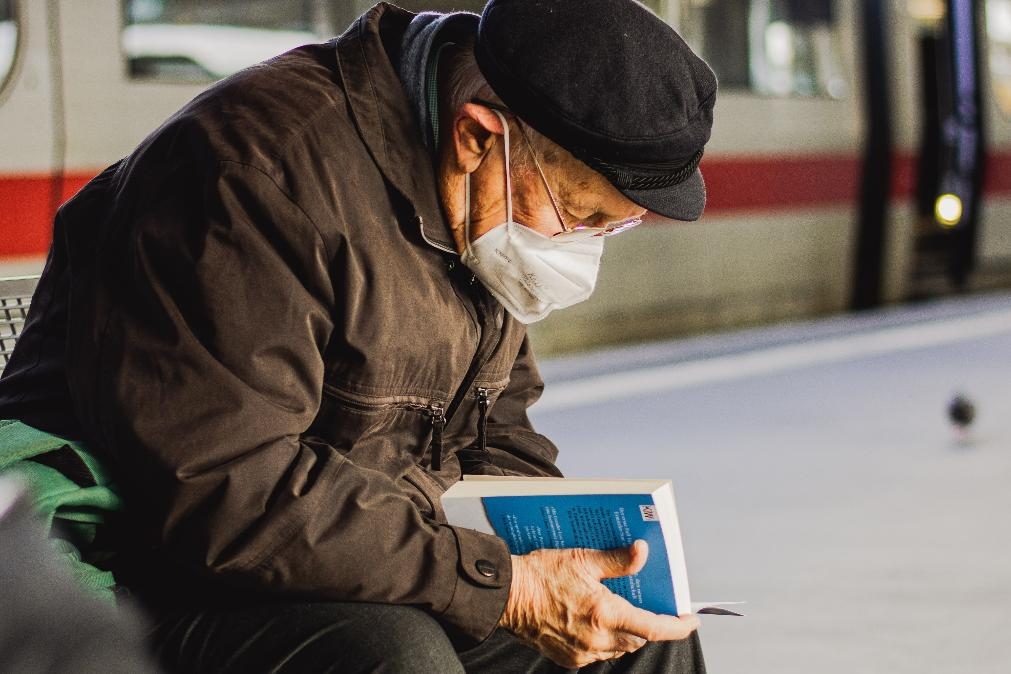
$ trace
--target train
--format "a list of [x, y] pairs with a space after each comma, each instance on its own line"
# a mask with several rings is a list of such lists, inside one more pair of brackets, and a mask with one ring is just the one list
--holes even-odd
[[[588, 302], [557, 313], [530, 329], [539, 351], [558, 352], [884, 306], [942, 295], [1011, 286], [1011, 0], [647, 0], [643, 3], [675, 28], [712, 65], [720, 81], [715, 123], [701, 166], [708, 190], [707, 211], [697, 223], [654, 222], [608, 241], [597, 290]], [[174, 111], [216, 79], [289, 48], [342, 33], [372, 2], [309, 0], [0, 0], [0, 276], [37, 273], [45, 261], [55, 209], [102, 169], [122, 157]], [[409, 10], [482, 10], [480, 0], [396, 2]]]

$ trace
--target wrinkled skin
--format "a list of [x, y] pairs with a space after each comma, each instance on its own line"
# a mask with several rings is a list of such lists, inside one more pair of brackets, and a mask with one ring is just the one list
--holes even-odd
[[648, 555], [648, 544], [640, 540], [628, 547], [604, 551], [585, 549], [539, 550], [523, 556], [513, 556], [513, 574], [509, 600], [499, 624], [562, 667], [578, 668], [600, 660], [612, 659], [641, 648], [647, 641], [679, 640], [688, 637], [700, 624], [695, 615], [677, 617], [657, 614], [637, 608], [605, 587], [600, 580], [634, 574], [643, 567]]

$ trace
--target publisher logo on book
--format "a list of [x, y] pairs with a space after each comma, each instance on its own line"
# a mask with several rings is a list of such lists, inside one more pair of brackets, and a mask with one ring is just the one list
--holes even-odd
[[649, 505], [639, 505], [639, 507], [643, 521], [658, 521], [658, 518], [655, 506], [651, 504]]

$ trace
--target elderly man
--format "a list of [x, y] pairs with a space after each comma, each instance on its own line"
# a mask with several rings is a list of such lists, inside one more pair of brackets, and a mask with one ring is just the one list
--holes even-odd
[[414, 15], [380, 3], [333, 42], [300, 48], [213, 85], [165, 123], [130, 155], [98, 176], [58, 213], [52, 251], [21, 343], [0, 387], [0, 414], [53, 434], [83, 440], [116, 476], [131, 521], [115, 575], [158, 619], [152, 640], [167, 668], [187, 672], [261, 671], [538, 672], [585, 666], [590, 671], [704, 672], [695, 619], [642, 612], [606, 590], [599, 579], [634, 573], [648, 552], [640, 544], [614, 551], [557, 550], [512, 557], [501, 538], [446, 524], [439, 495], [463, 474], [558, 476], [555, 446], [532, 429], [525, 412], [543, 388], [525, 337], [525, 325], [591, 294], [605, 238], [637, 224], [646, 211], [682, 221], [700, 217], [706, 194], [697, 167], [711, 127], [716, 79], [673, 30], [633, 0], [491, 0], [483, 14]]

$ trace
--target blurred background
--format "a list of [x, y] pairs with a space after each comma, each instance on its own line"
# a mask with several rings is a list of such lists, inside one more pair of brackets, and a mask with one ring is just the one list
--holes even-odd
[[[678, 29], [716, 71], [722, 84], [714, 132], [702, 165], [709, 189], [709, 207], [698, 224], [653, 226], [609, 242], [600, 288], [591, 301], [557, 315], [532, 330], [541, 354], [810, 316], [1011, 284], [1011, 24], [1011, 0], [881, 0], [854, 2], [827, 0], [648, 0], [645, 4]], [[48, 247], [53, 210], [97, 172], [124, 155], [179, 106], [216, 79], [299, 44], [341, 34], [372, 0], [0, 0], [0, 275], [38, 270]], [[482, 0], [402, 0], [410, 10], [482, 10]]]
[[[597, 291], [591, 299], [531, 327], [548, 386], [531, 416], [562, 448], [560, 464], [569, 476], [673, 477], [681, 511], [694, 599], [748, 601], [746, 619], [706, 618], [703, 634], [711, 673], [1011, 672], [1011, 524], [1011, 385], [1004, 369], [1011, 358], [1011, 42], [1011, 0], [645, 0], [647, 6], [677, 29], [714, 68], [722, 82], [713, 134], [701, 166], [710, 192], [706, 213], [697, 224], [649, 224], [608, 241]], [[368, 0], [0, 0], [0, 276], [37, 273], [45, 260], [55, 209], [100, 170], [126, 154], [167, 116], [215, 80], [299, 44], [336, 36], [373, 3]], [[407, 10], [482, 10], [482, 0], [400, 0]], [[974, 404], [976, 420], [967, 422], [949, 411], [957, 393]]]

